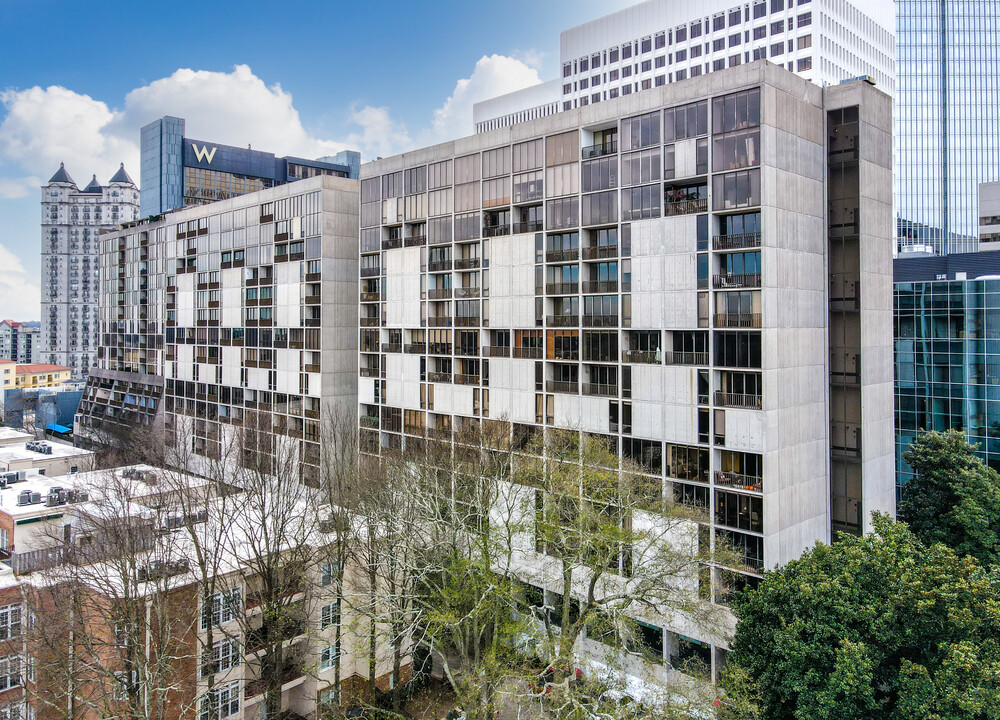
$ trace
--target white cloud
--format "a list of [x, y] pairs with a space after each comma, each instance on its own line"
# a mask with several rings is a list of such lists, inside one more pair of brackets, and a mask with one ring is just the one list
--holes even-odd
[[363, 148], [363, 159], [367, 161], [379, 156], [384, 157], [408, 150], [413, 144], [405, 126], [396, 122], [392, 119], [388, 108], [365, 106], [359, 109], [353, 108], [351, 114], [351, 121], [362, 128], [362, 132], [349, 135], [347, 139], [348, 146], [355, 148]]
[[26, 272], [19, 258], [0, 244], [0, 267], [3, 271], [0, 275], [0, 315], [11, 319], [24, 320], [38, 319], [40, 310], [40, 283], [37, 277], [31, 278]]
[[[477, 102], [537, 84], [541, 82], [537, 70], [521, 60], [506, 56], [494, 54], [490, 56], [484, 56], [477, 62], [471, 77], [459, 79], [451, 95], [435, 112], [430, 135], [433, 141], [440, 142], [464, 136], [473, 133], [473, 105]], [[535, 54], [532, 60], [537, 60], [539, 56]]]
[[30, 176], [19, 178], [0, 178], [0, 200], [11, 200], [23, 198], [35, 193], [38, 187], [42, 182], [41, 178], [36, 176]]

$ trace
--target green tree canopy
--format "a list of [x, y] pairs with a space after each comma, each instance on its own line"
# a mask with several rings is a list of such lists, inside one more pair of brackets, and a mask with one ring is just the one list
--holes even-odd
[[942, 544], [927, 547], [904, 525], [876, 515], [874, 534], [861, 538], [845, 536], [833, 547], [821, 544], [779, 570], [767, 574], [757, 590], [739, 595], [734, 604], [738, 622], [731, 660], [755, 681], [761, 719], [768, 720], [945, 720], [978, 720], [1000, 716], [1000, 578], [984, 569], [972, 558], [959, 556]]
[[977, 457], [961, 431], [952, 430], [945, 432], [928, 432], [920, 435], [903, 457], [917, 474], [904, 485], [898, 518], [905, 522], [921, 541], [929, 545], [940, 541], [958, 553], [971, 555], [987, 566], [1000, 564], [1000, 474], [987, 466]]

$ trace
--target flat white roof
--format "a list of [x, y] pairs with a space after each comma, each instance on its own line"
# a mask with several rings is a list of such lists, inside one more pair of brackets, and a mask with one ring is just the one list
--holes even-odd
[[42, 461], [49, 459], [54, 459], [76, 457], [87, 457], [95, 455], [92, 451], [48, 440], [37, 441], [44, 442], [52, 449], [51, 453], [42, 453], [28, 448], [28, 442], [20, 442], [0, 447], [0, 464], [15, 462], [23, 460]]

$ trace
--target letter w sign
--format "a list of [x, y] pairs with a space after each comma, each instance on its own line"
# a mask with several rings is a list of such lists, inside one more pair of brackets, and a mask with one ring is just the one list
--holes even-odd
[[210, 165], [212, 161], [217, 148], [213, 146], [210, 150], [205, 144], [200, 149], [196, 144], [192, 143], [192, 148], [195, 154], [196, 158], [199, 162], [206, 162]]

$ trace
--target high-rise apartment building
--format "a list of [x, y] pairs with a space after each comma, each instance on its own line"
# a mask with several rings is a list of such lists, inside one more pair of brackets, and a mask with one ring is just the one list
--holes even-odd
[[[366, 453], [422, 445], [490, 420], [509, 431], [512, 441], [552, 429], [592, 434], [643, 469], [664, 500], [705, 510], [703, 538], [735, 544], [743, 553], [742, 582], [753, 584], [761, 570], [786, 563], [836, 530], [866, 531], [873, 511], [893, 512], [891, 279], [892, 247], [891, 147], [892, 100], [864, 81], [823, 88], [770, 63], [751, 63], [365, 164], [361, 184], [359, 397], [361, 444]], [[561, 593], [561, 581], [526, 570], [524, 579]], [[529, 556], [526, 569], [545, 565]]]
[[650, 0], [561, 32], [560, 42], [561, 76], [556, 80], [475, 104], [474, 117], [477, 133], [537, 117], [607, 100], [765, 58], [824, 87], [851, 78], [869, 75], [889, 96], [895, 92], [894, 48], [895, 12], [893, 0], [878, 0], [863, 3], [852, 0], [759, 0], [738, 3], [731, 0], [714, 0], [695, 4], [664, 0]]
[[[357, 348], [357, 273], [358, 183], [348, 179], [323, 175], [133, 223], [101, 237], [100, 353], [79, 409], [76, 434], [99, 438], [102, 428], [129, 423], [163, 423], [169, 443], [180, 437], [198, 455], [218, 459], [234, 444], [233, 432], [252, 416], [263, 436], [288, 438], [299, 448], [302, 478], [315, 478], [320, 459], [319, 428], [324, 412], [355, 405]], [[272, 452], [273, 447], [246, 448], [248, 454]]]
[[978, 446], [977, 453], [989, 466], [1000, 469], [1000, 349], [997, 345], [1000, 327], [1000, 255], [991, 251], [896, 259], [894, 269], [897, 482], [901, 485], [914, 474], [901, 456], [924, 430], [960, 429], [965, 432], [970, 443]]
[[39, 361], [71, 367], [75, 378], [84, 378], [94, 364], [98, 345], [97, 327], [98, 277], [98, 236], [100, 232], [137, 218], [139, 204], [139, 190], [122, 166], [106, 185], [101, 185], [95, 176], [83, 190], [79, 189], [62, 164], [42, 190], [41, 205], [41, 253], [42, 323]]
[[5, 319], [0, 321], [0, 359], [8, 359], [18, 363], [29, 363], [36, 362], [40, 348], [40, 324], [36, 322], [28, 323]]
[[344, 151], [333, 157], [315, 160], [290, 157], [278, 158], [272, 153], [185, 138], [185, 121], [180, 118], [166, 116], [143, 127], [141, 131], [141, 166], [140, 177], [143, 189], [140, 217], [149, 217], [171, 210], [219, 201], [317, 175], [327, 175], [356, 178], [361, 155], [355, 151]]
[[938, 254], [976, 250], [980, 214], [977, 210], [978, 184], [1000, 179], [1000, 116], [995, 112], [1000, 103], [1000, 87], [995, 80], [1000, 72], [1000, 2], [961, 0], [898, 0], [897, 61], [898, 85], [896, 117], [897, 157], [895, 177], [896, 208], [901, 245], [930, 244]]

